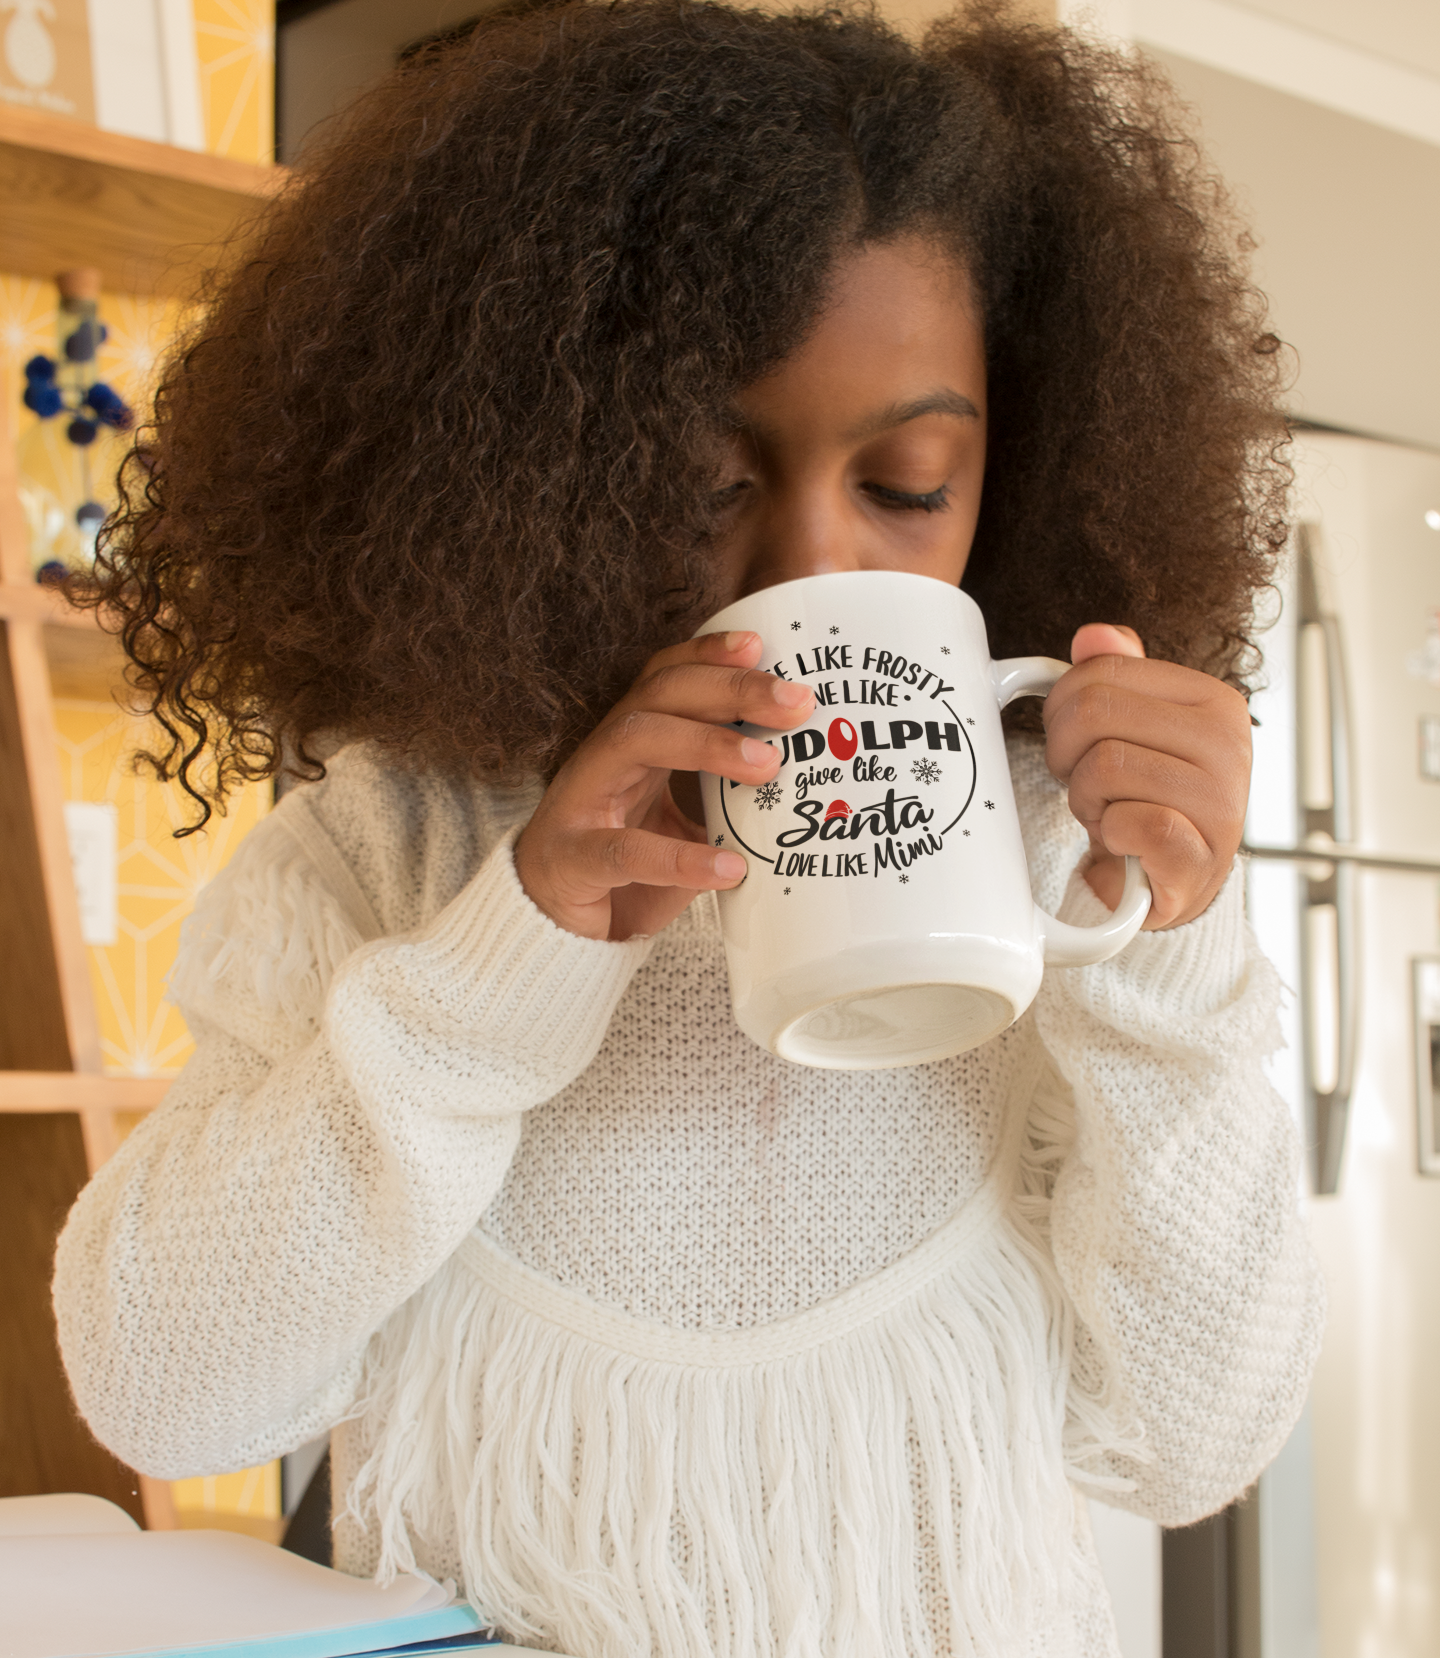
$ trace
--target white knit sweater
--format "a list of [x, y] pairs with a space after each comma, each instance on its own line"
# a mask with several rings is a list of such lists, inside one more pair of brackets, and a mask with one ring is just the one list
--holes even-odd
[[[591, 942], [554, 927], [518, 887], [509, 845], [538, 797], [388, 770], [366, 748], [348, 748], [256, 830], [197, 905], [172, 982], [198, 1049], [166, 1100], [85, 1190], [60, 1241], [55, 1292], [62, 1348], [79, 1406], [101, 1439], [136, 1469], [171, 1478], [252, 1465], [334, 1428], [338, 1565], [359, 1573], [411, 1565], [461, 1579], [472, 1598], [521, 1640], [592, 1658], [907, 1658], [969, 1654], [1112, 1658], [1115, 1641], [1078, 1488], [1173, 1524], [1205, 1515], [1243, 1489], [1278, 1448], [1299, 1410], [1320, 1336], [1323, 1295], [1296, 1209], [1296, 1135], [1260, 1068], [1275, 1031], [1276, 978], [1246, 929], [1238, 872], [1199, 921], [1137, 939], [1110, 964], [1050, 972], [1032, 1012], [986, 1047], [941, 1063], [877, 1074], [806, 1070], [764, 1054], [732, 1025], [713, 899], [703, 897], [654, 941]], [[1032, 738], [1010, 751], [1037, 898], [1082, 924], [1104, 912], [1073, 869], [1084, 843]]]

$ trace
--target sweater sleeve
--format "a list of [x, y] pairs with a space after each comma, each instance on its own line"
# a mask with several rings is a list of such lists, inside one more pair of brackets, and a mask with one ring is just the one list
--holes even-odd
[[500, 1186], [518, 1139], [521, 1113], [558, 1093], [588, 1065], [648, 944], [587, 941], [554, 927], [519, 887], [506, 836], [450, 901], [409, 933], [362, 942], [354, 908], [307, 852], [315, 837], [287, 830], [287, 803], [252, 835], [196, 908], [171, 985], [196, 1039], [196, 1052], [159, 1109], [130, 1137], [77, 1200], [58, 1246], [54, 1296], [62, 1353], [78, 1405], [98, 1437], [134, 1468], [165, 1478], [223, 1471], [265, 1460], [330, 1427], [351, 1408], [367, 1341], [447, 1260]]
[[[1323, 1329], [1324, 1291], [1299, 1208], [1299, 1143], [1289, 1110], [1265, 1077], [1263, 1060], [1278, 1043], [1279, 979], [1254, 940], [1245, 917], [1243, 872], [1238, 866], [1204, 915], [1181, 927], [1141, 935], [1107, 964], [1047, 972], [1036, 1006], [1037, 1023], [1053, 1069], [1037, 1107], [1060, 1141], [1049, 1214], [1050, 1247], [1075, 1320], [1072, 1360], [1072, 1474], [1109, 1500], [1170, 1525], [1189, 1523], [1242, 1492], [1281, 1448], [1303, 1405]], [[1060, 917], [1085, 926], [1108, 914], [1074, 866], [1085, 839], [1070, 829], [1064, 858], [1037, 887], [1066, 881]]]

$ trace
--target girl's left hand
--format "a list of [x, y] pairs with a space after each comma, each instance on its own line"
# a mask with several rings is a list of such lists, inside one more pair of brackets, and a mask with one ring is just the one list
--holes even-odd
[[1251, 766], [1250, 717], [1244, 697], [1212, 676], [1170, 663], [1147, 660], [1138, 636], [1128, 628], [1093, 623], [1078, 630], [1071, 645], [1074, 667], [1055, 684], [1044, 705], [1048, 768], [1069, 790], [1069, 807], [1090, 835], [1091, 852], [1084, 876], [1096, 895], [1113, 910], [1120, 898], [1126, 854], [1139, 857], [1152, 886], [1153, 904], [1144, 927], [1159, 930], [1187, 922], [1203, 912], [1226, 880], [1242, 838]]

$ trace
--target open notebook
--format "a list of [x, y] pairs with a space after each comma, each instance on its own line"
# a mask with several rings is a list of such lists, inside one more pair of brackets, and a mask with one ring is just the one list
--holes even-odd
[[385, 1588], [333, 1571], [249, 1537], [221, 1531], [143, 1532], [116, 1506], [91, 1496], [60, 1495], [0, 1500], [0, 1658], [146, 1658], [183, 1654], [192, 1658], [346, 1658], [404, 1650], [406, 1658], [483, 1648], [485, 1658], [521, 1651], [498, 1642], [473, 1609], [430, 1580], [404, 1574]]

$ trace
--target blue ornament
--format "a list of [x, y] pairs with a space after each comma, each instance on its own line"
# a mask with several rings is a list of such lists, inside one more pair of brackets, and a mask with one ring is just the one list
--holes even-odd
[[68, 578], [70, 571], [63, 562], [56, 560], [48, 560], [36, 570], [36, 583], [53, 586], [61, 584]]
[[98, 345], [96, 325], [88, 318], [81, 321], [64, 342], [64, 349], [67, 359], [73, 362], [88, 362], [95, 357]]
[[77, 415], [70, 423], [67, 429], [67, 436], [72, 444], [85, 447], [94, 441], [98, 429], [95, 422]]
[[104, 507], [97, 502], [88, 501], [81, 504], [76, 510], [75, 517], [77, 525], [83, 530], [96, 529], [103, 523], [107, 515]]
[[54, 382], [57, 366], [54, 361], [43, 355], [36, 355], [27, 362], [24, 367], [25, 378], [30, 384], [39, 383]]
[[115, 391], [104, 382], [97, 381], [90, 387], [86, 397], [86, 402], [101, 423], [119, 429], [127, 428], [132, 422], [131, 411]]
[[48, 419], [61, 412], [64, 407], [63, 398], [59, 388], [52, 382], [32, 381], [26, 386], [23, 396], [23, 403], [43, 419]]

